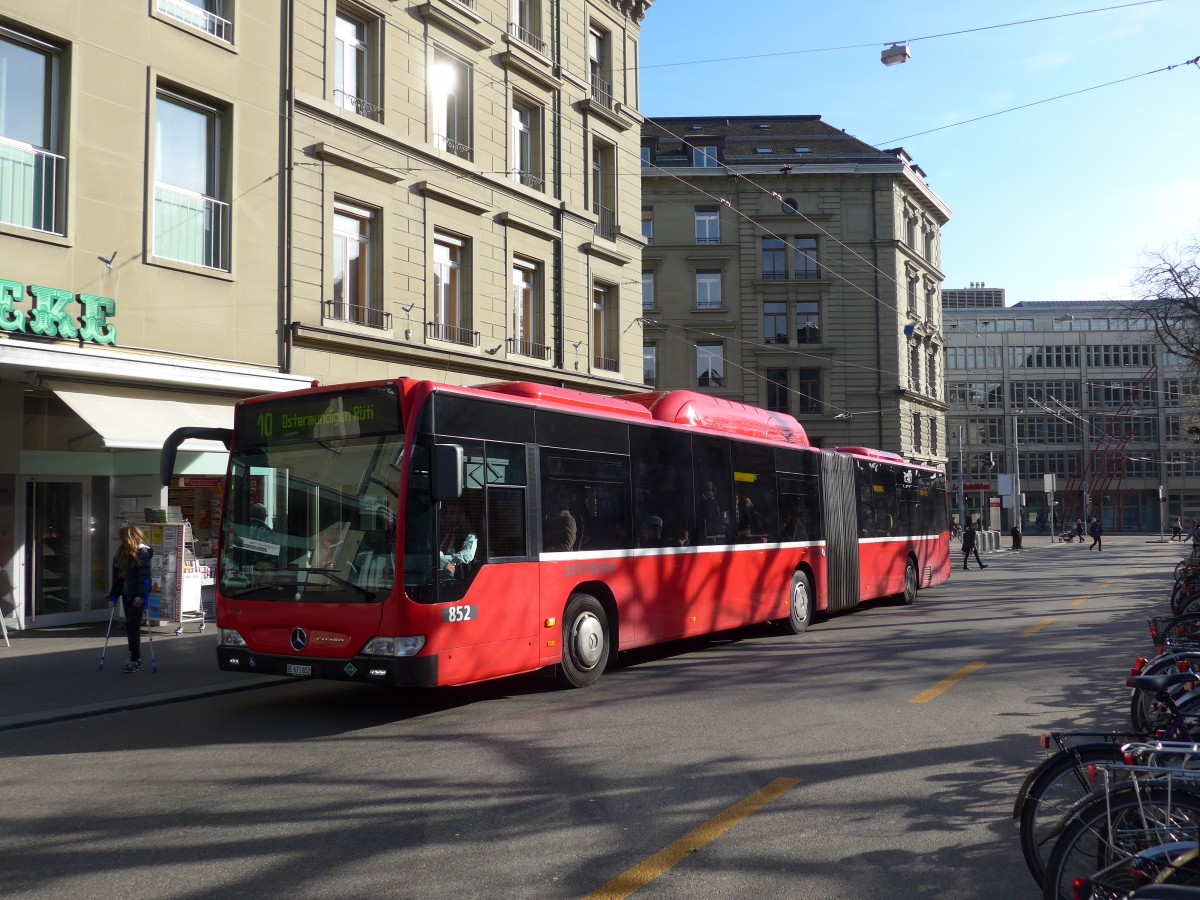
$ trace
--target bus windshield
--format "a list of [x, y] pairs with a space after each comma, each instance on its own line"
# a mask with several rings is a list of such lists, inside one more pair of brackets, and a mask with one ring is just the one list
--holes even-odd
[[391, 393], [390, 408], [385, 395], [382, 415], [369, 422], [348, 421], [328, 409], [351, 408], [348, 398], [323, 399], [324, 407], [314, 412], [286, 407], [287, 399], [238, 409], [224, 512], [220, 581], [222, 595], [229, 599], [363, 603], [382, 602], [393, 590], [399, 479], [403, 453], [403, 436], [398, 423], [398, 403]]

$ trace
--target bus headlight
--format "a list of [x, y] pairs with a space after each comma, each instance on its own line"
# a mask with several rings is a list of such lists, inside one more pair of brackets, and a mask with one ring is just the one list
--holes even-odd
[[395, 657], [408, 657], [416, 655], [422, 648], [425, 642], [425, 636], [377, 636], [368, 641], [361, 651], [363, 655]]
[[219, 645], [229, 647], [247, 647], [246, 642], [236, 630], [230, 629], [219, 629]]

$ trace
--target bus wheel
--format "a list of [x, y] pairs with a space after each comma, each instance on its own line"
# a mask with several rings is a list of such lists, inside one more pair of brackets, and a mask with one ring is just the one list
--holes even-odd
[[804, 572], [797, 571], [793, 573], [789, 594], [789, 616], [785, 623], [787, 630], [794, 634], [801, 634], [806, 630], [812, 619], [813, 611], [813, 600], [808, 578]]
[[910, 558], [906, 563], [904, 582], [904, 587], [901, 597], [905, 605], [911, 605], [916, 602], [918, 590], [918, 576], [916, 566]]
[[567, 685], [573, 687], [584, 687], [592, 684], [598, 679], [606, 667], [610, 653], [609, 632], [606, 613], [598, 600], [588, 594], [575, 594], [570, 597], [564, 615], [562, 625], [563, 648], [560, 678]]

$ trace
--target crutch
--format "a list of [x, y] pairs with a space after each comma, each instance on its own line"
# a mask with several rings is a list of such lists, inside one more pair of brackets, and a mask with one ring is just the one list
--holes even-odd
[[149, 596], [143, 599], [143, 615], [146, 625], [150, 651], [152, 666], [152, 674], [157, 674], [157, 668], [153, 645], [153, 631], [152, 622], [149, 613]]
[[111, 605], [110, 617], [100, 660], [98, 671], [103, 671], [106, 652], [116, 607], [118, 600], [114, 597], [108, 597]]

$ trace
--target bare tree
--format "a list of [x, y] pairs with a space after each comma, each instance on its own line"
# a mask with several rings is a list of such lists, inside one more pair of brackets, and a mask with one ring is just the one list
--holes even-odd
[[1132, 285], [1136, 301], [1125, 309], [1129, 315], [1144, 317], [1153, 322], [1158, 338], [1168, 350], [1183, 359], [1195, 371], [1200, 371], [1200, 241], [1194, 240], [1180, 249], [1149, 254], [1148, 263], [1135, 278]]

